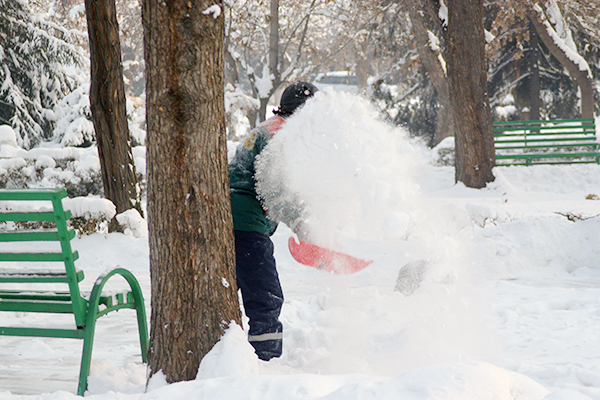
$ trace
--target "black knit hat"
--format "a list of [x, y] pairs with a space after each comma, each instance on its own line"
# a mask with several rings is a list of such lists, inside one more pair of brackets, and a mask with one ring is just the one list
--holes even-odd
[[282, 95], [279, 108], [274, 112], [279, 115], [290, 115], [294, 113], [298, 107], [302, 106], [306, 100], [314, 95], [318, 90], [313, 84], [306, 82], [298, 81], [285, 89]]

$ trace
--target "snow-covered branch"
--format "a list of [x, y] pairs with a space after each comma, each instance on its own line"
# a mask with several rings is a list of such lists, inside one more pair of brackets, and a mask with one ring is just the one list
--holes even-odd
[[592, 80], [592, 74], [591, 69], [588, 63], [579, 53], [573, 40], [571, 32], [568, 28], [568, 25], [554, 0], [548, 1], [546, 10], [550, 17], [550, 19], [547, 18], [546, 14], [540, 5], [536, 3], [533, 8], [548, 34], [559, 49], [564, 53], [566, 57], [578, 66], [579, 70], [586, 72], [587, 76]]

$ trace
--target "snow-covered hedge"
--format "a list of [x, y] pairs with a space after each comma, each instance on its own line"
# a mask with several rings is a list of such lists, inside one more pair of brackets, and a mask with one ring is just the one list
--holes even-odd
[[250, 113], [259, 109], [260, 105], [259, 101], [244, 93], [239, 87], [235, 87], [228, 83], [225, 88], [225, 104], [227, 127], [227, 136], [229, 140], [238, 140], [250, 130], [250, 122], [247, 117]]
[[[70, 224], [82, 235], [106, 230], [107, 224], [115, 215], [115, 207], [109, 200], [103, 199], [103, 186], [98, 152], [95, 146], [84, 148], [71, 147], [57, 148], [37, 148], [26, 150], [18, 146], [15, 131], [9, 125], [0, 125], [0, 188], [38, 188], [49, 187], [66, 189], [69, 198], [64, 201], [65, 208], [71, 210], [73, 217]], [[145, 236], [142, 216], [129, 215], [117, 219], [134, 236]], [[145, 147], [134, 147], [133, 153], [139, 180], [143, 191], [145, 187]]]
[[454, 137], [448, 137], [443, 140], [435, 147], [432, 149], [431, 156], [431, 161], [433, 165], [440, 166], [455, 166], [455, 144]]

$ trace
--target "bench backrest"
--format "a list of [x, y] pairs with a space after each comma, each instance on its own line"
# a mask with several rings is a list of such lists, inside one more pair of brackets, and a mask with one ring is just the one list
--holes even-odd
[[599, 144], [596, 137], [595, 119], [573, 119], [570, 120], [518, 121], [505, 121], [493, 123], [494, 140], [497, 160], [518, 159], [524, 159], [529, 163], [534, 159], [548, 163], [554, 163], [561, 162], [552, 159], [569, 159], [565, 162], [598, 162], [600, 159], [598, 155]]
[[[16, 252], [4, 248], [0, 250], [0, 262], [56, 262], [64, 264], [64, 269], [40, 269], [12, 268], [0, 270], [0, 283], [28, 284], [35, 283], [64, 283], [68, 285], [68, 293], [63, 294], [68, 298], [61, 301], [59, 295], [51, 297], [39, 295], [39, 300], [35, 302], [35, 291], [27, 290], [27, 295], [22, 294], [23, 290], [14, 290], [14, 301], [0, 301], [0, 311], [21, 311], [63, 313], [73, 313], [78, 327], [85, 326], [87, 302], [80, 294], [79, 283], [84, 277], [82, 271], [77, 271], [75, 265], [78, 253], [72, 250], [70, 241], [75, 235], [75, 230], [67, 228], [67, 220], [71, 218], [71, 213], [63, 209], [62, 201], [67, 195], [65, 189], [29, 189], [25, 191], [17, 189], [1, 189], [0, 194], [0, 201], [7, 201], [8, 207], [0, 207], [0, 222], [14, 222], [19, 228], [0, 231], [0, 242], [20, 242], [19, 247], [28, 250]], [[57, 242], [60, 246], [60, 251], [39, 251], [39, 242]], [[42, 211], [22, 206], [34, 201], [52, 205], [46, 210]], [[28, 228], [26, 222], [40, 222], [51, 225], [51, 229]], [[4, 296], [8, 296], [7, 291], [3, 291]]]

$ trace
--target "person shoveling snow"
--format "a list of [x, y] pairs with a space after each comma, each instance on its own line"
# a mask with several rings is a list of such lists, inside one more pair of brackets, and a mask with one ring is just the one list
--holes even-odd
[[[274, 247], [270, 237], [274, 233], [277, 226], [276, 220], [269, 218], [260, 201], [256, 192], [255, 161], [257, 157], [276, 133], [285, 123], [285, 119], [291, 115], [309, 99], [317, 90], [312, 84], [304, 82], [296, 82], [285, 89], [279, 107], [273, 116], [251, 131], [243, 143], [238, 147], [235, 155], [229, 166], [231, 201], [235, 235], [237, 284], [241, 290], [245, 313], [249, 319], [249, 340], [260, 359], [267, 361], [274, 357], [279, 357], [282, 352], [282, 325], [279, 318], [283, 301], [283, 295], [276, 267], [273, 251]], [[305, 236], [299, 207], [290, 201], [286, 206], [287, 211], [281, 220], [286, 223], [300, 236]]]

